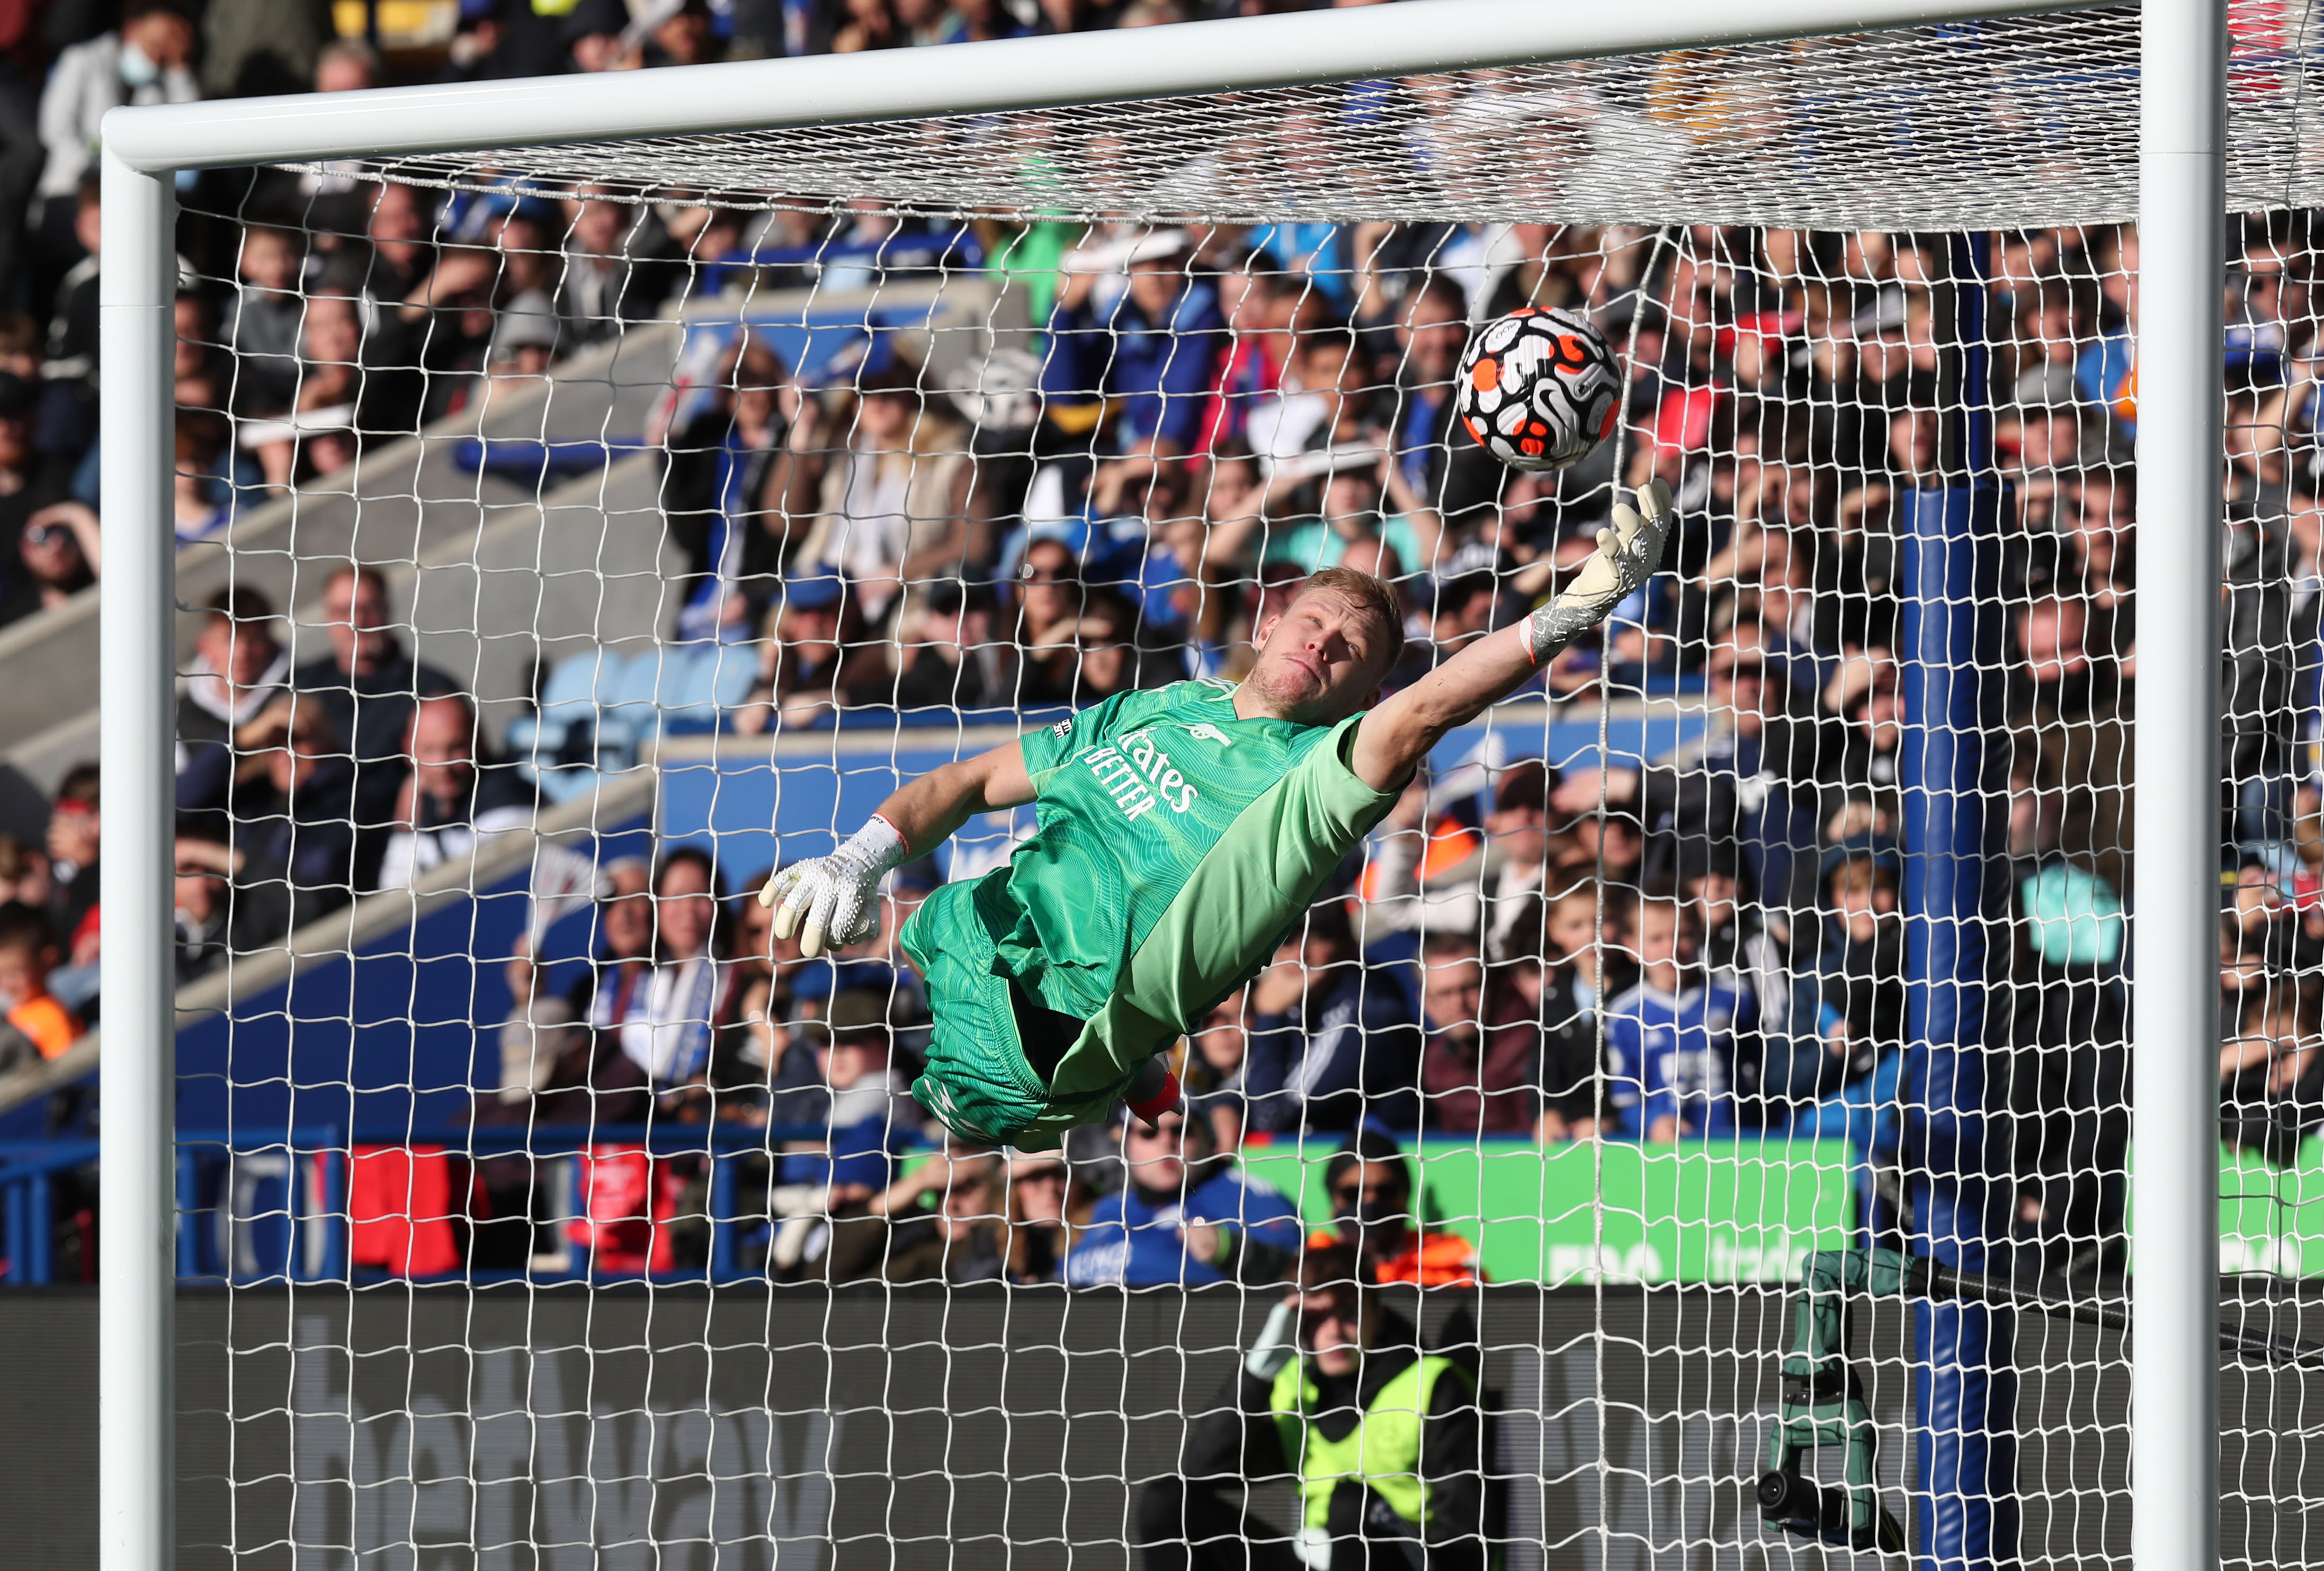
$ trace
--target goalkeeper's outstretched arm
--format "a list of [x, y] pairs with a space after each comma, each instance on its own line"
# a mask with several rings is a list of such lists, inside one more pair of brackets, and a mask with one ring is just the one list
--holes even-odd
[[1599, 531], [1599, 548], [1567, 590], [1524, 620], [1478, 640], [1369, 712], [1359, 727], [1351, 763], [1357, 776], [1376, 790], [1397, 789], [1441, 739], [1515, 690], [1647, 581], [1658, 565], [1674, 516], [1668, 487], [1656, 480], [1637, 492], [1637, 508], [1617, 504], [1611, 527]]
[[972, 758], [948, 763], [904, 785], [886, 800], [864, 827], [831, 854], [780, 868], [760, 893], [761, 905], [775, 908], [774, 932], [782, 938], [800, 930], [802, 954], [812, 959], [826, 947], [855, 942], [876, 931], [879, 882], [894, 868], [938, 846], [976, 813], [1022, 805], [1035, 798], [1019, 743], [1012, 742]]

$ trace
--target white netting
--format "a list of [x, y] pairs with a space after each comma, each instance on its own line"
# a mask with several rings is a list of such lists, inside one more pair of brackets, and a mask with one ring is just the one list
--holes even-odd
[[[1245, 1365], [1302, 1259], [1393, 1284], [1384, 1339], [1444, 1359], [1419, 1442], [1430, 1566], [1817, 1563], [1749, 1502], [1783, 1410], [1797, 1281], [1816, 1253], [1941, 1245], [2070, 1312], [2022, 1312], [1986, 1360], [2019, 1382], [1915, 1435], [1906, 1313], [1880, 1291], [1854, 1348], [1890, 1512], [1930, 1447], [1975, 1532], [2019, 1516], [2024, 1560], [2098, 1566], [2126, 1556], [2126, 1174], [2129, 733], [2135, 681], [2134, 12], [2109, 9], [1961, 28], [1204, 101], [397, 162], [384, 185], [355, 169], [215, 171], [185, 195], [179, 329], [180, 1098], [181, 1530], [188, 1564], [1223, 1564], [1242, 1537], [1280, 1558], [1297, 1520], [1271, 1384]], [[907, 1088], [928, 1043], [926, 986], [892, 936], [931, 890], [998, 868], [1035, 814], [988, 813], [890, 878], [881, 934], [810, 963], [748, 896], [770, 863], [827, 850], [901, 783], [1123, 694], [1248, 670], [1253, 628], [1329, 561], [1392, 578], [1411, 643], [1391, 688], [1529, 608], [1584, 556], [1616, 494], [1660, 475], [1682, 515], [1661, 575], [1508, 703], [1454, 734], [1264, 970], [1188, 1030], [1188, 1124], [1161, 1139], [1093, 1125], [1056, 1155], [954, 1153]], [[2319, 250], [2304, 185], [2306, 13], [2239, 9], [2229, 292], [2228, 786], [2221, 800], [2225, 1259], [2248, 1296], [2222, 1446], [2227, 1557], [2254, 1566], [2313, 1559], [2308, 1373], [2283, 1358], [2319, 1255], [2305, 1187], [2324, 1160], [2324, 830], [2318, 829]], [[1503, 471], [1451, 418], [1452, 369], [1476, 326], [1528, 304], [1588, 313], [1629, 378], [1615, 438], [1559, 477]], [[1970, 893], [1938, 910], [1904, 866], [1910, 810], [1938, 805], [1954, 839], [1912, 847]], [[1393, 1482], [1321, 1522], [1382, 1547], [1416, 1519]], [[1918, 777], [1913, 727], [1977, 745], [1978, 771]], [[1913, 971], [1907, 914], [1969, 951], [1945, 977]], [[1982, 999], [1982, 1017], [1942, 1026], [1914, 991]], [[1975, 689], [1932, 712], [1939, 666]]]
[[[2098, 7], [2036, 16], [1537, 66], [1116, 104], [403, 159], [384, 166], [398, 177], [473, 185], [518, 179], [598, 182], [618, 195], [669, 188], [788, 192], [1013, 214], [1197, 216], [1215, 220], [1554, 221], [1908, 228], [2124, 222], [2137, 209], [2138, 10]], [[2241, 209], [2315, 201], [2319, 188], [2318, 45], [2305, 5], [2236, 5], [2228, 96], [2228, 205]]]

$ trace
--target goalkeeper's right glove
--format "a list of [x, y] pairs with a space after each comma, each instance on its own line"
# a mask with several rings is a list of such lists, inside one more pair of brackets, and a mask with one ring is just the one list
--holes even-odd
[[777, 870], [759, 894], [761, 905], [774, 908], [773, 931], [777, 937], [787, 938], [804, 923], [800, 952], [812, 959], [825, 949], [857, 942], [877, 932], [879, 921], [878, 889], [882, 878], [911, 855], [901, 835], [886, 818], [875, 814], [856, 834], [829, 855], [803, 861]]
[[1530, 653], [1536, 666], [1545, 665], [1580, 635], [1603, 620], [1625, 599], [1647, 583], [1659, 565], [1668, 534], [1677, 519], [1667, 483], [1656, 478], [1636, 492], [1637, 508], [1618, 501], [1613, 508], [1611, 525], [1598, 531], [1598, 548], [1583, 565], [1572, 583], [1549, 604], [1535, 611], [1526, 623]]

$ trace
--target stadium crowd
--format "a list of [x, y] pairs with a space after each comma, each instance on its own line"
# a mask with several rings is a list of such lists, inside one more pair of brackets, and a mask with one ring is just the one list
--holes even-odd
[[[1560, 703], [1701, 694], [1703, 740], [1637, 770], [1517, 760], [1466, 784], [1417, 782], [1349, 883], [1187, 1042], [1188, 1116], [1157, 1135], [1115, 1130], [1053, 1160], [953, 1153], [907, 1167], [918, 999], [886, 939], [809, 964], [772, 938], [743, 881], [688, 847], [604, 869], [595, 960], [570, 992], [518, 957], [502, 1089], [479, 1094], [480, 1120], [624, 1124], [663, 1116], [825, 1130], [770, 1161], [766, 1258], [778, 1272], [1125, 1281], [1281, 1272], [1296, 1210], [1239, 1176], [1231, 1153], [1257, 1141], [1675, 1139], [1755, 1133], [1850, 1141], [1876, 1215], [1916, 1135], [1896, 1115], [1906, 1033], [1901, 852], [1900, 524], [1920, 493], [1968, 473], [1948, 243], [1914, 235], [1526, 225], [945, 225], [862, 207], [734, 211], [684, 193], [635, 205], [588, 189], [442, 193], [333, 170], [212, 171], [186, 194], [177, 376], [180, 535], [205, 541], [279, 489], [345, 470], [370, 441], [463, 409], [493, 376], [532, 377], [691, 293], [816, 283], [829, 297], [920, 267], [1005, 274], [1035, 301], [1029, 360], [989, 359], [973, 399], [890, 343], [860, 377], [819, 386], [746, 334], [668, 448], [664, 503], [685, 567], [674, 636], [750, 646], [760, 672], [733, 730], [1086, 705], [1136, 685], [1241, 672], [1252, 631], [1312, 567], [1342, 562], [1390, 576], [1406, 600], [1413, 673], [1529, 608], [1586, 554], [1618, 484], [1668, 480], [1684, 519], [1658, 584], [1541, 679]], [[2130, 724], [2135, 693], [2135, 233], [2094, 228], [1997, 234], [1987, 294], [1997, 519], [1991, 786], [1989, 1096], [2010, 1117], [2021, 1237], [2052, 1265], [2103, 1263], [2122, 1224]], [[401, 647], [380, 574], [352, 565], [325, 592], [327, 655], [297, 664], [276, 608], [245, 587], [210, 602], [180, 708], [179, 902], [186, 978], [374, 888], [397, 887], [530, 817], [537, 775], [494, 755], [456, 681]], [[2227, 1137], [2280, 1162], [2324, 1116], [2324, 787], [2311, 750], [2324, 511], [2312, 225], [2301, 213], [2240, 227], [2230, 268], [2221, 987]], [[95, 205], [88, 130], [110, 104], [383, 81], [380, 56], [268, 0], [30, 11], [0, 93], [0, 619], [59, 604], [100, 569], [94, 418]], [[1162, 23], [1269, 6], [930, 0], [463, 7], [448, 78], [579, 71]], [[1587, 310], [1629, 367], [1623, 436], [1562, 476], [1505, 472], [1452, 418], [1453, 375], [1474, 326], [1524, 305]], [[0, 876], [44, 922], [33, 950], [65, 1015], [94, 1003], [95, 775], [63, 794], [49, 853], [0, 842]], [[885, 931], [945, 869], [899, 873]]]

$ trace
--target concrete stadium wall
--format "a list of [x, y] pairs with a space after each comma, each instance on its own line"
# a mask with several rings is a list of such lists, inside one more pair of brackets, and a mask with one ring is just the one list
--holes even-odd
[[[183, 1569], [655, 1567], [1129, 1566], [1126, 1529], [1136, 1484], [1176, 1471], [1185, 1413], [1214, 1402], [1273, 1296], [1225, 1290], [1068, 1295], [1057, 1290], [442, 1290], [392, 1288], [187, 1293], [180, 1305], [180, 1532]], [[1437, 1337], [1457, 1308], [1475, 1314], [1498, 1419], [1497, 1467], [1511, 1480], [1505, 1532], [1511, 1568], [1820, 1566], [1821, 1552], [1766, 1537], [1748, 1504], [1791, 1319], [1789, 1295], [1776, 1289], [1499, 1289], [1430, 1295], [1422, 1323]], [[2030, 1321], [2019, 1335], [2025, 1563], [2127, 1569], [2126, 1374], [2118, 1335]], [[0, 1295], [0, 1346], [40, 1350], [0, 1392], [0, 1545], [23, 1571], [90, 1564], [95, 1522], [94, 1296], [62, 1291]], [[2229, 1566], [2314, 1564], [2324, 1547], [2324, 1460], [2301, 1422], [2324, 1392], [2313, 1372], [2228, 1368], [2223, 1381], [2223, 1543]], [[1886, 1308], [1862, 1318], [1858, 1349], [1884, 1437], [1883, 1475], [1893, 1510], [1904, 1508], [1904, 1317]], [[1286, 1520], [1286, 1492], [1256, 1491], [1257, 1515]]]

